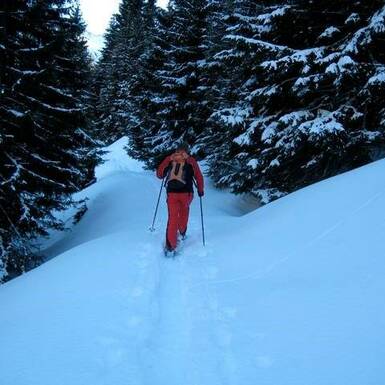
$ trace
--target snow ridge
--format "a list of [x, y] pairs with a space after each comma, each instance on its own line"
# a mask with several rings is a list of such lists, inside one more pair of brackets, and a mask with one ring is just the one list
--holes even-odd
[[380, 161], [298, 191], [256, 210], [256, 204], [246, 196], [236, 196], [214, 189], [209, 179], [204, 199], [207, 246], [202, 247], [198, 199], [193, 201], [187, 239], [175, 259], [165, 259], [162, 252], [167, 213], [163, 194], [155, 232], [148, 231], [160, 182], [139, 163], [127, 157], [124, 149], [128, 138], [123, 138], [107, 148], [106, 162], [97, 168], [97, 182], [78, 194], [75, 198], [89, 197], [89, 210], [69, 234], [52, 234], [51, 241], [44, 245], [49, 261], [32, 271], [0, 287], [0, 301], [3, 310], [0, 316], [0, 371], [3, 385], [108, 385], [164, 385], [235, 385], [276, 384], [317, 385], [379, 385], [385, 374], [382, 362], [385, 352], [385, 311], [382, 305], [385, 292], [383, 249], [384, 219], [378, 213], [385, 209], [385, 180], [377, 176], [385, 172], [385, 161]]

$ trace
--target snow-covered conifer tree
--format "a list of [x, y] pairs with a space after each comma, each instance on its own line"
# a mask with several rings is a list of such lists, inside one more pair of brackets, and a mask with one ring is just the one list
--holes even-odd
[[[160, 25], [152, 57], [156, 62], [152, 61], [152, 69], [160, 87], [157, 87], [149, 98], [151, 102], [152, 115], [147, 117], [141, 133], [137, 132], [138, 137], [142, 139], [143, 145], [143, 150], [147, 155], [145, 160], [152, 165], [163, 155], [173, 148], [177, 142], [185, 141], [193, 144], [205, 128], [207, 118], [209, 114], [206, 98], [206, 91], [203, 81], [203, 76], [206, 50], [205, 39], [207, 32], [207, 15], [208, 9], [206, 0], [195, 0], [191, 1], [175, 0], [169, 4], [168, 14]], [[137, 144], [133, 151], [141, 151]]]
[[138, 94], [135, 87], [142, 67], [143, 56], [148, 48], [148, 40], [145, 35], [149, 25], [149, 10], [154, 1], [132, 0], [123, 0], [120, 5], [119, 11], [112, 19], [106, 35], [106, 43], [96, 70], [96, 92], [98, 96], [96, 114], [96, 123], [102, 139], [109, 143], [128, 133], [132, 126], [136, 125], [138, 118], [138, 105], [137, 100]]
[[75, 203], [70, 195], [84, 186], [92, 177], [92, 170], [97, 158], [95, 148], [96, 144], [87, 133], [86, 106], [87, 67], [89, 63], [82, 34], [85, 29], [81, 22], [76, 2], [53, 0], [49, 1], [5, 1], [1, 3], [2, 27], [0, 46], [2, 58], [0, 116], [1, 126], [0, 141], [0, 237], [2, 266], [9, 276], [21, 273], [38, 262], [39, 257], [33, 243], [36, 237], [47, 234], [49, 228], [63, 228], [63, 224], [52, 215], [54, 210], [62, 210]]
[[[213, 114], [220, 127], [227, 126], [232, 129], [228, 143], [217, 152], [212, 162], [212, 174], [218, 183], [232, 187], [235, 192], [253, 192], [266, 202], [308, 184], [375, 159], [383, 148], [384, 126], [383, 72], [384, 68], [384, 37], [385, 31], [383, 2], [346, 1], [336, 2], [276, 1], [256, 12], [252, 18], [239, 11], [244, 22], [250, 26], [248, 35], [239, 30], [243, 25], [237, 21], [229, 26], [227, 39], [233, 40], [232, 54], [240, 45], [249, 46], [247, 51], [238, 50], [244, 81], [238, 92], [238, 98], [225, 109], [221, 108]], [[237, 76], [230, 75], [230, 79], [236, 83]]]

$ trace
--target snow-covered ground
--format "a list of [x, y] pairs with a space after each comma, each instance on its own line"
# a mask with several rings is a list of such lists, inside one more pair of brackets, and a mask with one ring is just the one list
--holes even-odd
[[72, 232], [54, 236], [47, 246], [47, 254], [55, 257], [40, 267], [0, 287], [0, 385], [351, 385], [381, 385], [385, 383], [385, 242], [385, 162], [381, 161], [306, 188], [256, 210], [248, 201], [208, 186], [204, 200], [207, 246], [201, 245], [199, 199], [192, 204], [189, 237], [176, 260], [163, 258], [162, 249], [166, 219], [165, 195], [163, 195], [156, 233], [148, 232], [160, 184], [151, 171], [144, 171], [139, 163], [127, 158], [123, 150], [124, 138], [111, 146], [108, 161], [97, 169], [97, 182], [78, 195], [89, 197], [89, 210]]

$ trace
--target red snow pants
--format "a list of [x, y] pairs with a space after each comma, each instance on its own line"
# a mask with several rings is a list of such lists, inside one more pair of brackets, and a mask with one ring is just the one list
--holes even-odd
[[177, 235], [178, 231], [182, 234], [186, 232], [188, 222], [189, 214], [189, 207], [193, 199], [193, 193], [189, 192], [185, 193], [167, 193], [168, 219], [166, 237], [166, 244], [169, 249], [175, 249], [177, 245]]

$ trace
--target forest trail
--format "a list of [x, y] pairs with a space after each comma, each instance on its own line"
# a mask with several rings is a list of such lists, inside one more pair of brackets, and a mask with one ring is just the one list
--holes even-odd
[[380, 173], [385, 173], [385, 162], [378, 162], [306, 188], [257, 210], [252, 200], [215, 190], [208, 179], [204, 203], [207, 245], [203, 248], [201, 237], [199, 199], [193, 201], [187, 239], [176, 259], [164, 258], [162, 248], [167, 217], [164, 192], [162, 197], [155, 233], [149, 231], [160, 183], [153, 172], [143, 170], [141, 164], [128, 158], [123, 148], [127, 138], [123, 138], [109, 147], [105, 163], [96, 169], [97, 182], [80, 193], [78, 197], [89, 197], [89, 210], [71, 232], [52, 234], [51, 240], [44, 245], [49, 261], [38, 268], [0, 287], [0, 328], [2, 332], [0, 371], [3, 385], [153, 385], [309, 385], [378, 385], [385, 374], [382, 362], [385, 352], [385, 311], [383, 305], [385, 286], [382, 272], [385, 268], [383, 238], [385, 222], [381, 213], [385, 211], [385, 178], [377, 178]]

